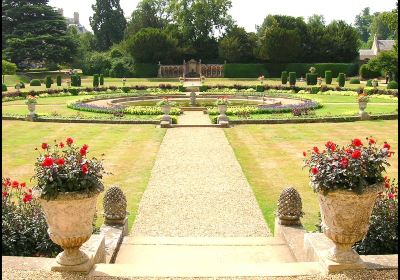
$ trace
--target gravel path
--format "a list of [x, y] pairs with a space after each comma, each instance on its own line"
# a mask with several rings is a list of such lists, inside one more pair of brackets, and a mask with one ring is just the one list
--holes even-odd
[[210, 118], [209, 118], [208, 114], [204, 114], [203, 112], [197, 111], [184, 111], [183, 114], [178, 117], [178, 124], [183, 125], [206, 125], [211, 124]]
[[131, 235], [138, 236], [195, 237], [240, 237], [271, 236], [253, 193], [246, 179], [222, 130], [213, 128], [176, 128], [168, 130], [161, 145], [151, 176], [148, 186], [141, 201]]

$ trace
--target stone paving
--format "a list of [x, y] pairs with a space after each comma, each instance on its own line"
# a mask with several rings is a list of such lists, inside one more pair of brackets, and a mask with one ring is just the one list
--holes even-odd
[[181, 125], [207, 125], [211, 124], [211, 122], [208, 114], [204, 114], [203, 112], [199, 111], [184, 111], [183, 114], [178, 117], [178, 124]]
[[[162, 143], [154, 165], [149, 183], [141, 201], [131, 235], [135, 236], [172, 237], [253, 237], [271, 236], [253, 193], [229, 144], [222, 129], [214, 128], [200, 128], [176, 128], [168, 130]], [[208, 116], [198, 112], [186, 112], [184, 118], [192, 121], [198, 117], [199, 122], [205, 121]]]

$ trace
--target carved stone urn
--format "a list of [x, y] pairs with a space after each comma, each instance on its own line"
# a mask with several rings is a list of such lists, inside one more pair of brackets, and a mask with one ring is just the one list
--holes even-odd
[[169, 105], [165, 105], [161, 106], [161, 109], [164, 115], [162, 116], [161, 121], [166, 121], [170, 123], [172, 122], [171, 117], [169, 114], [171, 109], [171, 106]]
[[30, 113], [29, 112], [29, 116], [33, 117], [34, 115], [35, 117], [35, 110], [36, 104], [34, 103], [28, 103], [30, 104], [26, 104], [28, 105], [28, 109]]
[[358, 102], [359, 106], [359, 114], [362, 120], [363, 119], [368, 119], [369, 115], [365, 110], [367, 106], [367, 103], [369, 103], [364, 101], [360, 101]]
[[379, 183], [370, 186], [360, 195], [350, 191], [344, 190], [337, 190], [329, 193], [325, 196], [322, 192], [318, 194], [320, 206], [322, 222], [321, 226], [325, 235], [334, 242], [335, 246], [328, 251], [328, 259], [338, 263], [351, 263], [362, 262], [359, 255], [352, 249], [353, 244], [358, 241], [363, 239], [368, 230], [370, 217], [379, 191], [383, 190], [383, 183]]
[[87, 194], [81, 193], [61, 193], [54, 199], [48, 201], [40, 197], [40, 193], [36, 191], [35, 195], [39, 201], [44, 211], [47, 224], [48, 224], [48, 233], [52, 241], [62, 247], [64, 251], [57, 255], [56, 260], [60, 265], [70, 266], [82, 264], [88, 261], [88, 257], [84, 252], [80, 250], [81, 245], [89, 239], [92, 234], [93, 230], [92, 224], [96, 210], [96, 201], [99, 193], [95, 192]]
[[223, 122], [228, 122], [229, 120], [227, 116], [226, 117], [227, 105], [223, 104], [225, 105], [218, 105], [218, 109], [220, 114], [218, 117], [217, 121], [218, 123]]

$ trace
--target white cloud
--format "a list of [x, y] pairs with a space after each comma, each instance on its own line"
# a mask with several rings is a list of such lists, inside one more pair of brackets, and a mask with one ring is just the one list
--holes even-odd
[[[356, 15], [359, 14], [364, 7], [370, 7], [372, 12], [378, 12], [391, 10], [395, 8], [396, 0], [338, 0], [334, 1], [314, 0], [306, 0], [302, 1], [294, 0], [289, 0], [285, 1], [279, 0], [232, 0], [232, 8], [230, 13], [237, 22], [239, 26], [243, 26], [248, 31], [255, 31], [255, 25], [260, 25], [267, 14], [278, 14], [294, 16], [301, 16], [306, 19], [313, 14], [323, 14], [327, 23], [333, 20], [344, 20], [349, 23], [353, 23]], [[50, 0], [49, 5], [64, 9], [64, 15], [67, 17], [72, 17], [74, 12], [79, 12], [80, 16], [80, 22], [90, 31], [89, 17], [93, 15], [93, 11], [91, 7], [95, 2], [95, 0], [71, 0], [67, 1], [59, 0]], [[140, 0], [121, 0], [120, 5], [124, 11], [125, 17], [129, 17], [139, 1]]]

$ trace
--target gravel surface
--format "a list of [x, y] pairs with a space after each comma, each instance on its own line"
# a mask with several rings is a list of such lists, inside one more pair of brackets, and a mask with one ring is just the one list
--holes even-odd
[[168, 130], [162, 143], [154, 165], [149, 183], [141, 201], [131, 235], [138, 236], [194, 237], [242, 237], [271, 236], [253, 193], [225, 136], [223, 130], [212, 128], [177, 128]]
[[[186, 279], [184, 280], [194, 279], [198, 280], [203, 279], [221, 279], [259, 280], [290, 280], [294, 279], [299, 280], [391, 280], [398, 279], [398, 270], [387, 270], [383, 271], [369, 270], [371, 271], [348, 272], [325, 276], [320, 275], [289, 277], [244, 277], [212, 278], [135, 278], [107, 277], [95, 278], [101, 280], [111, 280], [146, 279], [164, 279], [162, 280], [171, 279]], [[54, 272], [32, 271], [24, 271], [20, 270], [16, 271], [10, 270], [2, 270], [2, 279], [5, 280], [53, 280], [89, 280], [88, 276], [77, 274]]]
[[178, 124], [183, 125], [206, 125], [211, 124], [210, 118], [209, 118], [208, 114], [204, 114], [203, 112], [195, 111], [185, 111], [183, 114], [178, 117]]

